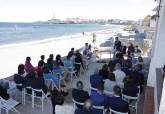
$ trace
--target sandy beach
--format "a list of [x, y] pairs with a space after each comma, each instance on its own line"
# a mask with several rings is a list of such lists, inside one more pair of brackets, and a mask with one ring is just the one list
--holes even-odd
[[[45, 55], [45, 62], [50, 54], [55, 54], [53, 55], [60, 54], [62, 55], [60, 56], [66, 56], [68, 52], [73, 47], [76, 49], [82, 48], [86, 42], [87, 43], [92, 44], [92, 32], [89, 32], [85, 34], [85, 36], [82, 36], [82, 34], [78, 34], [74, 36], [75, 35], [66, 37], [68, 38], [59, 39], [55, 39], [47, 40], [40, 42], [23, 43], [21, 44], [11, 45], [0, 47], [0, 54], [1, 52], [0, 61], [0, 68], [1, 70], [0, 75], [0, 79], [5, 78], [12, 75], [17, 72], [17, 67], [20, 63], [24, 64], [26, 56], [30, 56], [32, 60], [31, 61], [34, 66], [37, 66], [38, 60], [39, 60], [41, 55]], [[122, 29], [120, 28], [116, 28], [116, 29], [97, 31], [95, 31], [95, 32], [97, 36], [97, 41], [96, 45], [98, 46], [108, 38], [112, 37], [115, 33], [122, 31]]]

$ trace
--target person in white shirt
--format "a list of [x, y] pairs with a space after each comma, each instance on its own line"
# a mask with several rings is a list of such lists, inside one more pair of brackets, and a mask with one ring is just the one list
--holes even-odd
[[115, 71], [113, 72], [115, 75], [115, 77], [117, 85], [121, 87], [122, 89], [124, 86], [124, 85], [123, 81], [126, 76], [126, 74], [121, 70], [121, 66], [120, 63], [117, 63], [115, 67]]
[[113, 89], [115, 85], [116, 86], [117, 85], [114, 73], [111, 73], [105, 81], [104, 79], [104, 90], [109, 92], [113, 93]]

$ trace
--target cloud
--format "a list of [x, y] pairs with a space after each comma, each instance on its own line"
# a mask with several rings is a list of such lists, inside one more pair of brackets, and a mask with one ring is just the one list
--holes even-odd
[[131, 2], [136, 3], [140, 3], [144, 0], [130, 0]]

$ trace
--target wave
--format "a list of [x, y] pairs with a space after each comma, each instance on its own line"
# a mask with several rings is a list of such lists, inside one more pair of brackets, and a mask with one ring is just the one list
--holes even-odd
[[[40, 40], [35, 40], [26, 42], [28, 41], [26, 41], [13, 43], [7, 44], [2, 44], [0, 47], [0, 49], [5, 48], [13, 47], [20, 46], [29, 45], [33, 45], [45, 43], [59, 40], [64, 40], [69, 39], [78, 38], [82, 37], [82, 33], [74, 33], [76, 34], [66, 35], [61, 36], [57, 37], [47, 38]], [[85, 32], [85, 35], [92, 35], [92, 33], [100, 33], [104, 31], [105, 31], [109, 30], [107, 29], [103, 30], [89, 32]]]

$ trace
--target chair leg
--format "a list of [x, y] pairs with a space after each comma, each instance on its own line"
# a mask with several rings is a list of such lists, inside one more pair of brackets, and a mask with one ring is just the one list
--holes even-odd
[[23, 90], [23, 96], [24, 102], [23, 100], [24, 106], [26, 101], [25, 102], [26, 99], [25, 90]]
[[34, 92], [32, 90], [32, 108], [34, 108]]
[[24, 93], [22, 89], [22, 104], [24, 104]]
[[20, 112], [14, 108], [13, 107], [13, 111], [14, 111], [18, 114], [20, 114]]
[[44, 99], [43, 98], [41, 102], [42, 102], [42, 113], [44, 109], [43, 108], [44, 108], [44, 104], [43, 103], [44, 103]]

